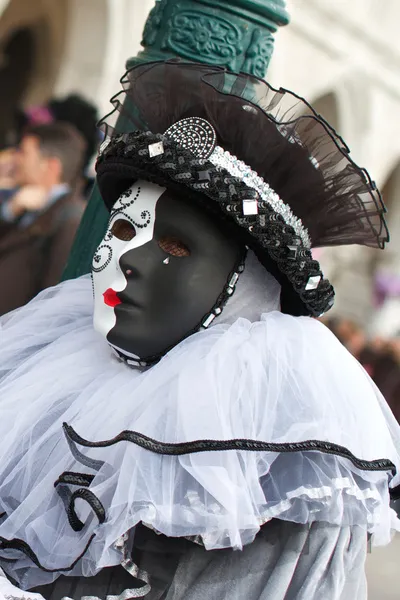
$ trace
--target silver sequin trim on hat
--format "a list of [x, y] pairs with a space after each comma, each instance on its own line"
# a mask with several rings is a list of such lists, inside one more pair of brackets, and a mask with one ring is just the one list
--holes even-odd
[[[216, 132], [210, 123], [204, 119], [195, 117], [189, 117], [179, 121], [166, 130], [164, 135], [173, 140], [181, 147], [190, 151], [200, 160], [209, 160], [214, 166], [224, 168], [230, 175], [239, 179], [249, 187], [257, 191], [261, 200], [267, 203], [277, 213], [282, 216], [286, 224], [291, 226], [307, 248], [311, 248], [311, 241], [307, 230], [300, 219], [295, 216], [290, 208], [269, 185], [249, 166], [221, 147], [216, 145]], [[256, 200], [243, 200], [243, 215], [253, 215], [258, 213], [258, 204]]]
[[234, 177], [236, 177], [242, 181], [249, 187], [255, 190], [259, 193], [261, 200], [266, 202], [272, 207], [274, 211], [282, 216], [286, 224], [290, 225], [301, 239], [306, 247], [311, 248], [311, 241], [307, 230], [300, 219], [295, 216], [288, 205], [284, 203], [277, 193], [270, 187], [268, 183], [247, 165], [221, 147], [216, 146], [208, 160], [217, 167], [221, 167], [228, 171]]

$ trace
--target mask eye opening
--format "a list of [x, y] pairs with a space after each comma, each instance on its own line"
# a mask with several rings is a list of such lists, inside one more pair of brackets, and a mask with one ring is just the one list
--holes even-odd
[[128, 220], [124, 219], [117, 219], [113, 224], [110, 230], [113, 236], [122, 241], [129, 241], [133, 239], [136, 235], [136, 231], [134, 226]]
[[169, 236], [163, 236], [158, 242], [159, 247], [167, 254], [174, 257], [181, 258], [190, 256], [190, 250], [182, 241], [175, 237]]

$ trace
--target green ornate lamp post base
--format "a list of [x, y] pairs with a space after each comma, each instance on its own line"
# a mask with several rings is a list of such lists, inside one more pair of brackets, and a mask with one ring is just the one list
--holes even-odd
[[264, 78], [273, 50], [273, 34], [279, 25], [286, 25], [289, 20], [283, 1], [246, 0], [158, 0], [149, 16], [144, 29], [142, 43], [144, 50], [136, 57], [128, 60], [128, 67], [141, 62], [149, 62], [178, 56], [193, 61], [226, 67], [235, 72], [243, 71]]
[[[127, 60], [127, 69], [137, 64], [180, 57], [187, 60], [222, 66], [234, 72], [241, 71], [264, 78], [273, 50], [274, 34], [279, 26], [288, 24], [289, 19], [284, 0], [156, 0], [156, 4], [150, 13], [144, 29], [142, 44], [144, 48], [136, 57]], [[90, 271], [92, 258], [95, 250], [102, 238], [107, 224], [108, 214], [103, 205], [97, 186], [95, 186], [80, 226], [64, 275], [64, 279], [74, 278]]]

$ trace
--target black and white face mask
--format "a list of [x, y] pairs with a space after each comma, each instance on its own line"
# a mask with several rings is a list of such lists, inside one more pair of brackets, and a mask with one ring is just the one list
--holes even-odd
[[232, 277], [244, 257], [244, 249], [219, 222], [195, 204], [159, 186], [140, 180], [119, 198], [112, 211], [107, 231], [95, 254], [92, 267], [95, 299], [94, 328], [104, 336], [110, 344], [126, 356], [145, 362], [151, 362], [186, 337], [200, 328], [210, 314], [232, 291]]

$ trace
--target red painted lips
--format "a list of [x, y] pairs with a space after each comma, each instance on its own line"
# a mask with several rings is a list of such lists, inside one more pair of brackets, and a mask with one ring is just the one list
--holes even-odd
[[117, 295], [117, 292], [111, 288], [109, 288], [103, 293], [104, 302], [107, 306], [114, 307], [122, 303], [120, 299]]

